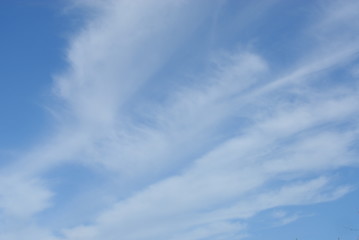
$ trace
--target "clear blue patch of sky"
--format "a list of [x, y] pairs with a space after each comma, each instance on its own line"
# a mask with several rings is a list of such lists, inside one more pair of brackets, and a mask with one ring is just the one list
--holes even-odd
[[49, 115], [44, 108], [47, 102], [51, 100], [49, 92], [51, 88], [53, 74], [64, 68], [65, 62], [64, 54], [66, 46], [65, 32], [69, 30], [71, 19], [58, 10], [63, 2], [56, 0], [49, 1], [33, 0], [5, 0], [0, 2], [0, 27], [1, 31], [0, 46], [0, 108], [1, 112], [0, 123], [0, 143], [1, 149], [8, 148], [20, 148], [32, 142], [34, 136], [39, 136], [46, 128], [49, 122]]

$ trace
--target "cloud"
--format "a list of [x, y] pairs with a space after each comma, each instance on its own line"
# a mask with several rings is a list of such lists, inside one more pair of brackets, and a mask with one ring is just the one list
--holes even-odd
[[288, 214], [287, 212], [280, 210], [278, 211], [274, 211], [272, 214], [272, 216], [277, 223], [273, 224], [276, 226], [279, 226], [291, 223], [304, 216], [303, 216], [299, 214]]
[[[83, 27], [70, 38], [67, 53], [68, 69], [55, 77], [54, 92], [58, 101], [50, 110], [57, 116], [54, 133], [1, 172], [0, 191], [1, 216], [20, 218], [25, 222], [18, 234], [8, 229], [1, 235], [9, 239], [21, 239], [27, 234], [40, 238], [74, 240], [119, 239], [237, 239], [246, 237], [247, 220], [262, 211], [278, 207], [312, 204], [335, 200], [354, 190], [353, 186], [337, 184], [331, 175], [340, 168], [358, 166], [357, 153], [351, 148], [358, 139], [358, 86], [355, 78], [343, 84], [338, 83], [335, 73], [339, 71], [354, 71], [347, 64], [354, 59], [359, 48], [356, 39], [359, 33], [349, 25], [356, 17], [352, 8], [359, 8], [353, 1], [334, 1], [323, 9], [311, 26], [300, 31], [306, 48], [292, 62], [279, 70], [258, 50], [244, 46], [229, 50], [217, 49], [205, 54], [195, 49], [205, 28], [213, 35], [214, 27], [204, 27], [223, 2], [193, 1], [129, 1], [73, 1], [76, 7], [89, 12]], [[58, 196], [48, 176], [65, 164], [76, 164], [96, 176], [100, 176], [104, 184], [94, 185], [91, 191], [85, 188], [67, 196], [70, 202], [62, 219], [63, 225], [54, 227], [46, 222], [56, 222], [55, 210]], [[190, 71], [180, 74], [187, 60], [182, 54], [186, 51], [191, 52], [190, 57], [212, 62], [203, 64], [200, 73]], [[77, 205], [91, 202], [86, 221], [82, 219], [65, 223], [80, 211]], [[299, 216], [288, 213], [276, 213], [282, 225], [293, 221]], [[279, 1], [257, 7], [270, 13], [271, 6], [278, 6]], [[249, 4], [247, 8], [256, 9], [256, 4]], [[338, 28], [346, 33], [337, 36]]]
[[[71, 69], [57, 78], [57, 92], [70, 109], [83, 124], [92, 121], [88, 124], [111, 124], [125, 103], [130, 100], [143, 85], [156, 74], [169, 58], [178, 45], [200, 24], [207, 7], [199, 9], [199, 3], [190, 4], [185, 1], [176, 1], [172, 2], [164, 1], [108, 1], [100, 5], [104, 12], [97, 17], [90, 20], [86, 27], [72, 40], [68, 53], [68, 59]], [[187, 19], [182, 18], [179, 14], [185, 10]], [[134, 72], [132, 66], [137, 67]]]
[[[5, 215], [18, 217], [21, 218], [25, 217], [30, 216], [38, 211], [49, 207], [48, 200], [52, 197], [52, 193], [44, 188], [43, 185], [39, 179], [30, 179], [22, 178], [19, 176], [2, 176], [1, 180], [0, 189], [0, 202], [1, 210]], [[26, 202], [23, 200], [26, 199]]]

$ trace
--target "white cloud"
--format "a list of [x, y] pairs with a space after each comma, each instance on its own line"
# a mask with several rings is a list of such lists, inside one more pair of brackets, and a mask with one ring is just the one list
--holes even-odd
[[303, 217], [307, 217], [309, 216], [304, 216], [300, 214], [296, 213], [292, 214], [282, 210], [276, 210], [278, 211], [274, 211], [271, 215], [274, 221], [274, 226], [279, 226], [291, 223]]
[[[350, 150], [351, 144], [358, 139], [358, 90], [353, 85], [321, 91], [319, 80], [332, 78], [331, 73], [352, 59], [359, 48], [358, 44], [346, 35], [332, 39], [335, 44], [322, 39], [335, 35], [337, 26], [348, 25], [355, 17], [349, 6], [353, 6], [351, 0], [339, 8], [338, 14], [333, 14], [331, 6], [319, 16], [316, 24], [302, 34], [309, 39], [315, 40], [292, 65], [273, 73], [270, 64], [257, 52], [241, 49], [230, 52], [216, 61], [204, 74], [194, 76], [180, 87], [163, 87], [161, 91], [168, 91], [163, 101], [154, 101], [147, 90], [168, 81], [166, 71], [176, 68], [177, 63], [173, 58], [210, 17], [218, 3], [202, 1], [126, 1], [74, 1], [79, 7], [95, 11], [81, 31], [71, 38], [67, 54], [69, 65], [68, 70], [56, 77], [55, 91], [61, 103], [53, 109], [59, 116], [58, 132], [6, 169], [8, 173], [0, 178], [0, 206], [6, 215], [30, 220], [49, 206], [52, 194], [40, 179], [44, 174], [66, 162], [80, 163], [89, 171], [100, 168], [109, 187], [101, 192], [111, 200], [110, 205], [88, 210], [94, 212], [86, 224], [81, 222], [71, 226], [65, 225], [61, 231], [65, 240], [134, 239], [236, 239], [245, 236], [246, 220], [267, 209], [291, 205], [303, 205], [335, 200], [352, 190], [351, 186], [336, 185], [330, 176], [334, 170], [359, 164], [357, 158]], [[50, 239], [51, 231], [31, 223], [16, 234], [4, 233], [7, 239], [23, 239], [24, 234]], [[294, 221], [298, 216], [285, 213], [278, 217], [283, 224]], [[348, 35], [357, 37], [359, 33], [355, 31]], [[75, 206], [69, 215], [77, 213]], [[103, 200], [87, 199], [94, 202]], [[71, 197], [81, 199], [80, 195]]]
[[[204, 14], [213, 3], [204, 8], [197, 3], [191, 3], [184, 1], [108, 1], [100, 5], [105, 9], [100, 15], [90, 21], [80, 33], [72, 40], [68, 53], [68, 58], [71, 68], [64, 74], [57, 78], [57, 91], [74, 114], [80, 120], [81, 124], [95, 124], [99, 127], [104, 124], [113, 124], [114, 118], [118, 117], [124, 104], [132, 98], [145, 82], [150, 80], [153, 76], [166, 62], [179, 44], [184, 41], [191, 32], [196, 29], [203, 19]], [[181, 12], [186, 12], [186, 19], [181, 16]]]
[[6, 217], [13, 216], [17, 218], [25, 218], [30, 216], [39, 211], [46, 209], [50, 205], [49, 200], [53, 195], [50, 191], [45, 188], [39, 179], [22, 177], [20, 176], [1, 176], [0, 181], [0, 209]]
[[[13, 240], [25, 239], [32, 240], [42, 239], [53, 240], [59, 240], [59, 238], [55, 237], [54, 237], [52, 232], [39, 227], [32, 223], [27, 222], [19, 224], [19, 222], [12, 222], [10, 228], [6, 228], [3, 224], [0, 228], [1, 229], [0, 234], [0, 239]], [[5, 225], [10, 225], [9, 223]]]

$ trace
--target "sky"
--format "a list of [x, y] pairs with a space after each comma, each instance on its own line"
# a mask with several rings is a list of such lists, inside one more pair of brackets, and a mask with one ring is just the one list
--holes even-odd
[[278, 240], [357, 239], [359, 235], [359, 17], [359, 2], [354, 0], [267, 0], [263, 1], [234, 0], [0, 0], [0, 7], [0, 224], [0, 240], [227, 240]]

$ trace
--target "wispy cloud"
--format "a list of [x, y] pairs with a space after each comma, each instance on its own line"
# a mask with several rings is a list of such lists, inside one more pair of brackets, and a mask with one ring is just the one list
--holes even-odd
[[[332, 180], [333, 172], [343, 167], [358, 166], [358, 153], [352, 146], [358, 139], [358, 85], [355, 67], [350, 65], [359, 50], [358, 38], [359, 32], [351, 23], [358, 18], [354, 10], [359, 8], [354, 1], [334, 1], [322, 8], [309, 27], [300, 30], [305, 46], [293, 62], [279, 69], [273, 69], [271, 61], [253, 47], [238, 47], [234, 50], [214, 49], [205, 54], [197, 52], [192, 45], [206, 29], [213, 35], [214, 27], [206, 28], [206, 23], [218, 21], [220, 15], [215, 9], [228, 3], [219, 1], [140, 1], [73, 1], [77, 8], [91, 10], [85, 25], [70, 39], [67, 53], [68, 69], [55, 77], [54, 89], [58, 102], [50, 109], [57, 117], [53, 133], [43, 142], [1, 171], [0, 192], [1, 215], [26, 222], [17, 233], [12, 232], [13, 223], [7, 225], [0, 236], [7, 239], [21, 239], [28, 234], [38, 238], [75, 240], [122, 239], [238, 239], [246, 236], [246, 220], [265, 210], [290, 205], [305, 205], [336, 200], [354, 189], [351, 185], [339, 185]], [[86, 171], [101, 177], [103, 184], [93, 185], [93, 189], [84, 188], [68, 197], [74, 203], [67, 206], [54, 204], [60, 196], [48, 176], [60, 166], [77, 164]], [[182, 51], [193, 51], [190, 56], [204, 60], [211, 55], [212, 61], [204, 64], [202, 73], [185, 72], [175, 75], [169, 73], [185, 69]], [[80, 213], [77, 205], [87, 201], [98, 207], [87, 210], [87, 220], [65, 221]], [[57, 219], [51, 212], [61, 207], [67, 210], [61, 225], [45, 224], [44, 218]], [[283, 225], [291, 222], [300, 216], [279, 212], [276, 216]], [[342, 84], [335, 76], [338, 71], [349, 71], [350, 80]], [[267, 10], [270, 17], [270, 8], [280, 5], [279, 0], [258, 7], [261, 12]], [[257, 9], [257, 5], [251, 2], [247, 8]], [[215, 12], [217, 19], [209, 21]], [[254, 21], [260, 21], [261, 13]]]

